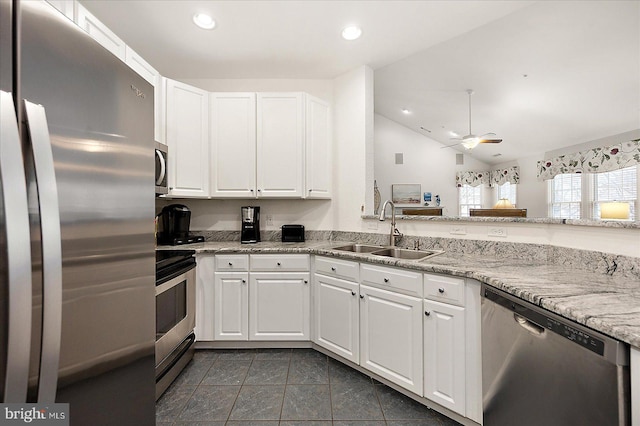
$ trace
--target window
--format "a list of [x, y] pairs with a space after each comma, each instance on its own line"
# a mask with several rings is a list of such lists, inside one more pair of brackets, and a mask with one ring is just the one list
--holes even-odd
[[509, 182], [505, 183], [497, 187], [497, 201], [504, 198], [508, 199], [512, 205], [517, 206], [516, 191], [517, 184], [512, 184]]
[[619, 201], [628, 201], [630, 205], [630, 219], [635, 220], [635, 206], [637, 198], [637, 166], [632, 166], [623, 169], [607, 172], [593, 174], [593, 219], [600, 219], [600, 204], [604, 202]]
[[572, 219], [581, 219], [582, 183], [582, 175], [578, 173], [573, 174], [559, 174], [549, 181], [549, 198], [550, 202], [549, 209], [549, 216], [553, 218]]
[[470, 216], [469, 209], [474, 208], [482, 208], [482, 187], [481, 185], [473, 187], [468, 185], [464, 185], [458, 188], [459, 190], [459, 216]]

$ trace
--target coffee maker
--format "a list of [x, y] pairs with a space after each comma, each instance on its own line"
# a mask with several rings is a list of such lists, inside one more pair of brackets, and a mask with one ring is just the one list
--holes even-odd
[[260, 242], [260, 207], [254, 206], [245, 206], [241, 208], [241, 215], [242, 219], [241, 228], [241, 243], [255, 243]]
[[158, 243], [162, 244], [175, 245], [186, 244], [205, 241], [203, 236], [190, 236], [189, 232], [191, 212], [187, 206], [179, 204], [172, 204], [164, 207], [159, 215], [159, 218], [162, 229], [158, 235]]

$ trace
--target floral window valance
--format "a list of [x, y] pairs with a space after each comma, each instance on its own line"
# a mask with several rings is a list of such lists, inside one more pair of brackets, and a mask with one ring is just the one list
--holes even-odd
[[489, 178], [490, 172], [486, 171], [463, 171], [459, 172], [456, 172], [456, 183], [457, 187], [461, 187], [464, 185], [468, 185], [473, 187], [489, 183]]
[[456, 183], [457, 187], [461, 187], [464, 185], [468, 185], [473, 187], [485, 184], [489, 184], [489, 186], [494, 186], [501, 185], [507, 182], [514, 184], [519, 184], [519, 166], [515, 166], [504, 169], [489, 171], [464, 171], [456, 173]]
[[557, 174], [574, 173], [591, 173], [606, 172], [620, 169], [634, 165], [640, 164], [640, 139], [637, 139], [609, 146], [595, 148], [577, 153], [560, 156], [542, 161], [538, 161], [538, 180], [546, 180], [553, 179]]
[[512, 184], [518, 184], [520, 179], [519, 174], [519, 166], [513, 166], [508, 168], [495, 170], [491, 170], [490, 181], [490, 186], [498, 186], [508, 182]]

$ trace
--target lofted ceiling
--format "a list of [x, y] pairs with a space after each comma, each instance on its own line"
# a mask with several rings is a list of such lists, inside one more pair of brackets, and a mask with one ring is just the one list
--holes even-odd
[[[494, 164], [640, 128], [640, 1], [433, 1], [354, 1], [326, 0], [257, 1], [81, 0], [85, 6], [165, 76], [176, 79], [330, 79], [366, 63], [375, 70], [375, 111], [380, 114], [444, 144], [449, 144], [451, 129], [462, 135], [468, 134], [467, 89], [473, 89], [473, 133], [494, 132], [505, 141], [498, 145], [482, 145], [469, 152], [476, 158]], [[195, 12], [209, 12], [218, 23], [214, 30], [201, 30], [191, 23]], [[362, 27], [362, 38], [350, 42], [340, 39], [341, 30], [352, 23]], [[410, 109], [411, 114], [402, 114], [402, 108]]]

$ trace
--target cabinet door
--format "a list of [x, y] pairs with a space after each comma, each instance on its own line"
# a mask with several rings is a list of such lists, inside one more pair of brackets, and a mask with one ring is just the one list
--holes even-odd
[[248, 340], [248, 273], [236, 272], [215, 272], [214, 307], [214, 334], [215, 340]]
[[306, 198], [331, 198], [332, 175], [331, 158], [331, 141], [330, 112], [329, 105], [325, 102], [309, 95], [305, 95], [306, 101], [306, 107], [305, 120], [306, 124], [305, 135], [305, 142], [306, 146], [305, 153], [306, 158], [305, 165], [305, 172]]
[[256, 175], [256, 101], [255, 93], [211, 93], [210, 97], [211, 117], [210, 123], [211, 147], [211, 197], [233, 197], [250, 198], [255, 197]]
[[74, 20], [74, 0], [47, 0], [47, 2], [53, 6], [71, 20]]
[[362, 285], [360, 285], [360, 365], [401, 386], [417, 394], [422, 395], [423, 389], [423, 376], [422, 361], [423, 356], [422, 341], [422, 300], [417, 298]]
[[249, 307], [249, 340], [310, 340], [310, 286], [308, 273], [263, 273], [250, 273]]
[[125, 52], [126, 46], [125, 42], [121, 39], [93, 15], [83, 6], [80, 3], [76, 2], [77, 17], [76, 24], [84, 30], [101, 45], [124, 62], [125, 60]]
[[210, 341], [214, 339], [214, 333], [213, 329], [214, 319], [214, 255], [197, 255], [196, 286], [196, 319], [195, 332], [197, 341]]
[[314, 274], [314, 317], [315, 331], [314, 342], [340, 356], [356, 363], [359, 361], [359, 310], [358, 283], [351, 282], [318, 274]]
[[302, 93], [258, 93], [257, 98], [257, 185], [258, 197], [293, 198], [301, 198], [303, 194], [304, 133], [304, 106]]
[[208, 115], [208, 93], [194, 87], [175, 81], [166, 79], [167, 124], [167, 143], [169, 147], [169, 194], [174, 196], [193, 197], [205, 197], [209, 196]]
[[428, 300], [424, 300], [424, 396], [429, 399], [464, 416], [465, 410], [465, 308]]

